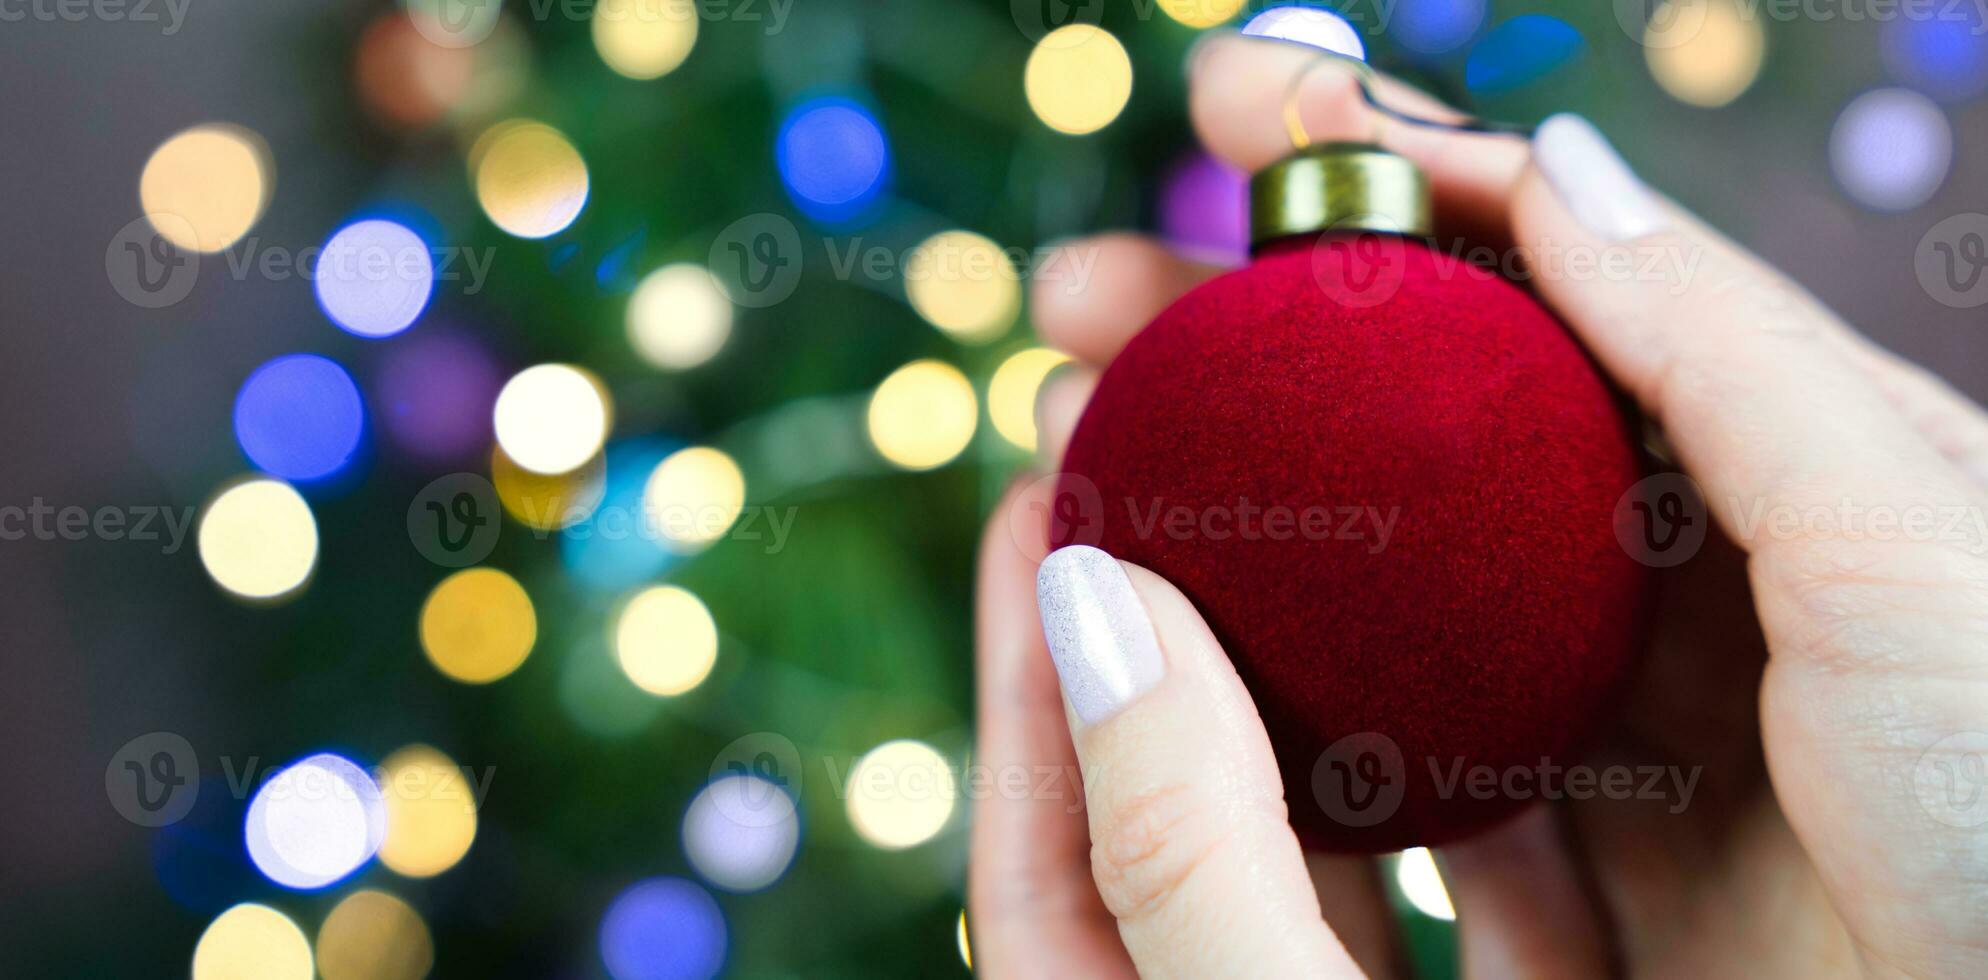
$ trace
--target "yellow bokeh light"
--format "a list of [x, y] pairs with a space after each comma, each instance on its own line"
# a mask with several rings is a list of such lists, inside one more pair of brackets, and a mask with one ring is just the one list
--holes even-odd
[[209, 504], [200, 521], [197, 546], [203, 565], [217, 584], [231, 593], [250, 599], [273, 599], [294, 592], [308, 580], [317, 560], [319, 545], [317, 526], [308, 504], [292, 487], [278, 480], [258, 478], [244, 481], [222, 492]]
[[1426, 915], [1443, 920], [1454, 920], [1456, 915], [1447, 890], [1431, 853], [1427, 848], [1418, 847], [1402, 851], [1396, 858], [1396, 881], [1403, 894], [1416, 909]]
[[705, 680], [715, 664], [719, 648], [716, 625], [705, 605], [694, 594], [674, 586], [655, 586], [641, 592], [627, 601], [615, 623], [614, 642], [616, 657], [626, 675], [640, 689], [657, 696], [674, 696], [689, 692]]
[[571, 224], [585, 205], [589, 191], [589, 176], [583, 158], [564, 134], [546, 124], [525, 120], [510, 120], [490, 127], [471, 149], [470, 158], [478, 202], [495, 225], [516, 237], [535, 239], [554, 235]]
[[1034, 451], [1038, 445], [1035, 408], [1038, 392], [1051, 371], [1070, 360], [1061, 352], [1046, 348], [1030, 348], [1014, 354], [999, 366], [990, 381], [988, 392], [989, 415], [996, 430], [1001, 436], [1022, 449]]
[[1117, 118], [1129, 100], [1132, 87], [1132, 65], [1124, 47], [1112, 34], [1096, 26], [1078, 23], [1058, 28], [1039, 41], [1027, 61], [1024, 78], [1027, 101], [1037, 116], [1052, 129], [1072, 135], [1085, 135], [1103, 128]]
[[265, 143], [250, 130], [228, 124], [206, 124], [182, 131], [161, 144], [145, 163], [139, 185], [141, 206], [159, 235], [176, 246], [198, 252], [217, 252], [237, 242], [264, 212], [275, 175]]
[[864, 840], [879, 848], [896, 850], [917, 846], [938, 834], [952, 816], [957, 796], [956, 782], [945, 757], [932, 747], [916, 740], [904, 739], [883, 743], [864, 755], [852, 770], [847, 790], [847, 811], [853, 827]]
[[704, 267], [689, 262], [664, 266], [644, 277], [631, 296], [626, 313], [626, 329], [632, 346], [647, 362], [660, 368], [680, 370], [695, 367], [709, 360], [724, 346], [733, 326], [733, 306], [721, 281]]
[[605, 465], [603, 457], [598, 455], [575, 470], [555, 475], [536, 473], [525, 469], [510, 459], [500, 447], [492, 447], [491, 472], [493, 486], [505, 511], [521, 523], [536, 530], [557, 530], [586, 519], [600, 505], [605, 493]]
[[592, 19], [592, 38], [597, 51], [608, 67], [620, 75], [639, 80], [658, 78], [677, 68], [688, 56], [696, 41], [698, 28], [695, 0], [599, 0]]
[[313, 962], [309, 941], [296, 923], [280, 912], [261, 904], [241, 903], [220, 914], [203, 933], [194, 950], [191, 980], [312, 980]]
[[957, 368], [936, 360], [920, 360], [901, 367], [882, 382], [870, 399], [867, 422], [870, 439], [881, 455], [897, 466], [915, 470], [931, 469], [947, 463], [960, 454], [970, 442], [977, 427], [977, 400], [971, 384]]
[[644, 519], [658, 535], [659, 544], [679, 553], [692, 553], [703, 549], [729, 531], [743, 510], [746, 490], [743, 473], [729, 455], [711, 447], [690, 447], [667, 456], [651, 474], [644, 489]]
[[378, 855], [383, 865], [404, 876], [422, 878], [436, 876], [457, 864], [473, 844], [477, 829], [476, 798], [460, 767], [441, 751], [418, 743], [394, 752], [381, 762], [383, 795], [387, 816], [387, 831]]
[[1158, 0], [1159, 8], [1171, 18], [1187, 26], [1197, 28], [1207, 28], [1226, 22], [1236, 16], [1244, 5], [1244, 0]]
[[419, 913], [401, 899], [380, 891], [367, 889], [353, 892], [340, 901], [327, 916], [318, 933], [317, 966], [323, 980], [423, 980], [435, 963], [431, 934]]
[[972, 962], [971, 947], [966, 912], [963, 908], [959, 915], [956, 930], [956, 938], [959, 952], [963, 963], [968, 970], [972, 970]]
[[536, 617], [532, 602], [520, 583], [500, 570], [479, 567], [462, 570], [441, 581], [431, 593], [422, 608], [419, 625], [420, 641], [429, 659], [445, 676], [467, 683], [489, 683], [510, 674], [526, 659], [536, 639]]
[[1009, 257], [995, 242], [975, 233], [950, 230], [930, 237], [912, 252], [904, 270], [905, 286], [909, 301], [918, 314], [944, 332], [966, 343], [986, 343], [1005, 333], [1015, 320], [1021, 304], [1020, 274]]
[[1646, 61], [1655, 80], [1670, 96], [1688, 104], [1708, 108], [1725, 106], [1747, 90], [1758, 77], [1764, 58], [1766, 36], [1758, 17], [1733, 0], [1666, 0], [1651, 17], [1644, 39]]
[[600, 452], [609, 428], [610, 410], [605, 389], [590, 373], [566, 364], [540, 364], [515, 374], [498, 394], [492, 416], [496, 440], [507, 455], [521, 467], [542, 474], [563, 474], [579, 468]]

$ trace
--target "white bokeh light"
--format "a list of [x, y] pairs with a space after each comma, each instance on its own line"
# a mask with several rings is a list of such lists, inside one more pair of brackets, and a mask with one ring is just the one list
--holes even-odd
[[1875, 210], [1891, 212], [1910, 210], [1926, 202], [1943, 184], [1952, 161], [1953, 141], [1951, 129], [1940, 107], [1928, 97], [1906, 89], [1890, 88], [1870, 91], [1852, 101], [1838, 117], [1830, 136], [1830, 160], [1833, 172], [1846, 193], [1860, 204]]
[[370, 776], [350, 760], [328, 753], [306, 757], [279, 772], [260, 787], [250, 805], [245, 823], [245, 839], [251, 859], [262, 873], [280, 886], [303, 890], [323, 888], [351, 874], [377, 853], [386, 835], [386, 811], [382, 794]]
[[1253, 17], [1242, 30], [1243, 35], [1279, 39], [1308, 45], [1364, 61], [1366, 55], [1364, 42], [1359, 33], [1346, 19], [1330, 10], [1303, 6], [1284, 6], [1265, 10]]
[[735, 893], [761, 890], [779, 880], [793, 860], [800, 837], [799, 815], [792, 797], [778, 785], [757, 776], [739, 774], [722, 777], [712, 782], [694, 799], [684, 818], [683, 841], [687, 858], [699, 874], [715, 886]]

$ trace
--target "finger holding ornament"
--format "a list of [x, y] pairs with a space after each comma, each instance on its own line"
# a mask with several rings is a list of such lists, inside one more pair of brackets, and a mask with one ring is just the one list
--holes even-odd
[[1084, 237], [1060, 244], [1036, 269], [1031, 282], [1030, 307], [1037, 330], [1045, 340], [1077, 359], [1096, 367], [1107, 365], [1128, 340], [1154, 316], [1193, 287], [1224, 270], [1182, 258], [1151, 237], [1121, 232]]
[[1036, 405], [1036, 414], [1038, 438], [1037, 456], [1042, 466], [1051, 471], [1060, 469], [1065, 449], [1087, 403], [1098, 382], [1098, 373], [1096, 369], [1078, 365], [1068, 365], [1059, 369], [1046, 380], [1039, 390]]

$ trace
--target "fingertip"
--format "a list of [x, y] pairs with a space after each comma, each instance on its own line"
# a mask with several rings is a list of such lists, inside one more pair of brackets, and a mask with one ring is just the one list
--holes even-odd
[[1040, 389], [1035, 407], [1038, 438], [1038, 457], [1046, 467], [1052, 470], [1060, 469], [1071, 437], [1098, 382], [1098, 372], [1087, 367], [1072, 365], [1057, 369]]
[[1220, 270], [1181, 258], [1148, 237], [1129, 233], [1108, 233], [1059, 244], [1037, 270], [1031, 286], [1031, 301], [1035, 326], [1044, 339], [1078, 359], [1100, 366], [1108, 362], [1149, 320], [1186, 291]]

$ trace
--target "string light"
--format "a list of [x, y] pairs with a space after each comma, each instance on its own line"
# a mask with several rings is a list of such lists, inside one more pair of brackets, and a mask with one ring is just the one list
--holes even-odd
[[933, 235], [913, 250], [904, 270], [907, 298], [917, 313], [940, 330], [964, 343], [979, 344], [997, 339], [1011, 327], [1021, 306], [1020, 273], [1005, 252], [992, 240], [971, 232], [956, 230]]
[[753, 775], [733, 774], [714, 780], [698, 794], [685, 814], [683, 826], [683, 842], [687, 859], [700, 875], [716, 887], [734, 892], [754, 892], [770, 886], [783, 875], [795, 856], [800, 834], [799, 815], [792, 797], [777, 784]]
[[604, 965], [613, 980], [707, 980], [723, 970], [728, 944], [727, 926], [721, 909], [708, 892], [689, 880], [668, 877], [645, 880], [620, 893], [603, 917], [598, 940]]
[[478, 567], [456, 572], [438, 584], [426, 600], [420, 616], [419, 633], [423, 648], [432, 664], [447, 677], [464, 683], [481, 684], [501, 679], [516, 670], [528, 656], [536, 640], [537, 626], [535, 611], [527, 593], [513, 577], [497, 569]]
[[1305, 6], [1281, 6], [1264, 10], [1253, 17], [1241, 31], [1245, 36], [1268, 37], [1308, 45], [1364, 61], [1366, 57], [1364, 41], [1358, 31], [1342, 16], [1324, 8]]
[[356, 891], [342, 899], [331, 911], [318, 931], [317, 968], [323, 980], [423, 980], [434, 965], [434, 949], [430, 932], [418, 912], [401, 899], [381, 891], [367, 889]]
[[195, 947], [191, 970], [192, 980], [312, 980], [313, 962], [309, 940], [293, 920], [268, 906], [243, 902], [224, 911], [204, 930]]
[[1417, 910], [1430, 917], [1451, 922], [1457, 917], [1449, 895], [1431, 853], [1427, 848], [1418, 847], [1401, 852], [1396, 859], [1396, 881], [1404, 896]]
[[661, 369], [678, 370], [693, 368], [711, 359], [724, 345], [733, 327], [733, 306], [721, 281], [704, 267], [689, 263], [676, 263], [659, 268], [642, 279], [631, 296], [626, 313], [626, 326], [631, 345], [644, 360]]
[[870, 844], [888, 851], [907, 848], [926, 842], [942, 830], [953, 814], [957, 785], [944, 756], [935, 749], [919, 741], [906, 739], [882, 743], [863, 756], [851, 772], [847, 793], [847, 813], [856, 832]]
[[1944, 182], [1952, 160], [1952, 133], [1941, 109], [1924, 95], [1906, 89], [1890, 88], [1868, 92], [1853, 100], [1838, 116], [1830, 137], [1830, 162], [1838, 181], [1852, 199], [1876, 211], [1907, 211], [1926, 202]]
[[971, 947], [966, 910], [962, 909], [958, 916], [956, 928], [956, 940], [959, 952], [963, 964], [970, 972], [972, 969], [972, 960]]
[[354, 222], [337, 231], [324, 247], [313, 273], [313, 286], [320, 307], [335, 324], [353, 335], [374, 339], [395, 335], [411, 326], [425, 308], [432, 294], [435, 272], [427, 244], [408, 227], [389, 220], [370, 219]]
[[1130, 98], [1133, 74], [1131, 62], [1122, 44], [1111, 33], [1090, 24], [1075, 23], [1054, 30], [1037, 42], [1025, 66], [1024, 86], [1028, 104], [1041, 121], [1054, 130], [1071, 135], [1086, 135], [1106, 127], [1120, 115]]
[[545, 124], [527, 120], [511, 120], [494, 125], [480, 137], [469, 155], [478, 201], [492, 222], [504, 231], [519, 238], [536, 239], [554, 235], [571, 225], [583, 208], [589, 195], [589, 175], [583, 158], [563, 133]]
[[885, 190], [890, 172], [890, 150], [881, 125], [869, 109], [851, 98], [827, 96], [803, 102], [788, 113], [776, 142], [776, 163], [791, 198], [810, 218], [831, 223], [847, 222], [865, 214]]
[[1245, 0], [1158, 0], [1159, 7], [1167, 16], [1184, 25], [1195, 28], [1207, 28], [1226, 22], [1235, 16], [1245, 4]]
[[575, 470], [555, 475], [537, 473], [524, 469], [509, 458], [500, 447], [492, 447], [490, 459], [492, 484], [502, 507], [514, 519], [534, 530], [558, 530], [584, 521], [598, 509], [605, 492], [605, 460], [598, 455]]
[[197, 546], [204, 568], [220, 587], [243, 598], [263, 600], [287, 596], [305, 584], [315, 567], [319, 547], [316, 523], [307, 502], [291, 487], [277, 480], [250, 479], [221, 492], [207, 507], [201, 518]]
[[1654, 79], [1668, 94], [1686, 104], [1713, 109], [1730, 103], [1749, 88], [1758, 76], [1764, 59], [1765, 32], [1757, 16], [1742, 8], [1736, 0], [1665, 0], [1652, 15], [1643, 38], [1645, 58]]
[[178, 133], [161, 144], [148, 159], [140, 175], [140, 204], [159, 235], [178, 247], [197, 252], [218, 252], [234, 244], [254, 225], [264, 211], [273, 182], [273, 168], [265, 142], [252, 131], [234, 124], [200, 125]]
[[958, 369], [937, 360], [920, 360], [901, 367], [882, 382], [870, 399], [867, 418], [869, 436], [882, 457], [904, 469], [923, 470], [939, 467], [957, 457], [970, 442], [977, 425], [977, 403], [972, 386]]
[[386, 836], [378, 855], [383, 865], [404, 876], [418, 878], [434, 877], [454, 867], [468, 852], [477, 832], [477, 801], [459, 765], [434, 747], [417, 744], [402, 748], [386, 758], [381, 765], [387, 819]]
[[1039, 443], [1035, 417], [1035, 406], [1039, 389], [1051, 371], [1070, 360], [1068, 356], [1056, 350], [1038, 347], [1016, 352], [999, 366], [989, 383], [988, 404], [990, 418], [997, 432], [1011, 443], [1025, 450], [1034, 451]]
[[591, 27], [593, 43], [600, 56], [610, 69], [623, 76], [639, 80], [659, 78], [680, 66], [692, 50], [698, 34], [698, 16], [694, 0], [599, 0], [593, 15]]
[[493, 423], [496, 439], [508, 457], [525, 469], [544, 474], [559, 474], [572, 471], [592, 459], [602, 448], [608, 429], [609, 412], [604, 388], [588, 373], [569, 365], [544, 363], [521, 371], [507, 382], [494, 402]]
[[323, 888], [350, 875], [375, 855], [385, 837], [386, 815], [380, 790], [367, 773], [349, 759], [323, 752], [297, 761], [266, 781], [253, 797], [247, 813], [244, 835], [251, 860], [266, 877], [284, 887], [306, 890]]
[[690, 447], [671, 454], [654, 469], [646, 485], [643, 499], [645, 520], [652, 522], [662, 546], [682, 555], [701, 551], [729, 531], [743, 511], [746, 489], [742, 471], [728, 454], [711, 447]]
[[251, 374], [241, 387], [234, 404], [233, 419], [237, 440], [246, 457], [262, 470], [288, 480], [309, 481], [331, 476], [349, 464], [360, 443], [364, 424], [363, 402], [357, 387], [345, 369], [329, 359], [314, 354], [293, 354], [271, 359]]
[[716, 625], [704, 603], [685, 589], [668, 585], [649, 588], [628, 599], [615, 623], [614, 644], [617, 659], [627, 677], [642, 690], [656, 696], [677, 696], [694, 689], [708, 677], [716, 661], [719, 646]]

